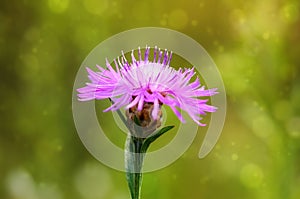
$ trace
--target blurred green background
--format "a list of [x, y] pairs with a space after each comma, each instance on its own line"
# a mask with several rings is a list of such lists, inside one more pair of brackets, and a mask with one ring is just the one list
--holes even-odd
[[115, 34], [128, 29], [146, 26], [154, 26], [170, 28], [183, 32], [197, 41], [205, 48], [215, 61], [223, 77], [228, 99], [228, 111], [223, 133], [214, 150], [204, 159], [198, 160], [197, 156], [204, 134], [199, 133], [190, 149], [177, 161], [168, 167], [144, 176], [142, 198], [147, 199], [159, 198], [164, 199], [173, 198], [210, 199], [227, 198], [240, 199], [300, 199], [300, 58], [300, 4], [298, 0], [264, 0], [244, 1], [240, 0], [182, 1], [152, 1], [86, 0], [81, 1], [61, 0], [32, 1], [26, 0], [2, 0], [0, 4], [0, 82], [1, 93], [0, 116], [1, 133], [0, 146], [0, 199], [127, 199], [129, 195], [124, 173], [110, 169], [93, 158], [84, 147], [77, 134], [73, 123], [71, 106], [72, 88], [76, 73], [85, 57], [97, 44]]

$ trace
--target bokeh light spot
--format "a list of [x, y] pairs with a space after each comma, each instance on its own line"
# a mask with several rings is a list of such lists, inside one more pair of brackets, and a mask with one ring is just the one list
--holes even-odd
[[262, 38], [265, 40], [268, 40], [270, 37], [270, 32], [265, 32], [262, 34]]
[[163, 19], [163, 20], [160, 21], [160, 25], [165, 26], [167, 25], [167, 21]]
[[198, 21], [196, 20], [192, 20], [191, 23], [192, 26], [197, 26], [198, 25]]
[[37, 187], [38, 196], [40, 196], [37, 198], [42, 199], [61, 199], [63, 198], [61, 193], [58, 189], [56, 185], [51, 185], [43, 183], [40, 183]]
[[239, 9], [234, 9], [230, 14], [230, 19], [233, 25], [237, 27], [235, 28], [244, 28], [241, 26], [239, 26], [245, 24], [246, 20], [244, 11]]
[[286, 127], [290, 136], [294, 138], [300, 138], [300, 117], [295, 117], [291, 118], [288, 122], [287, 120]]
[[11, 198], [18, 199], [62, 199], [62, 194], [61, 192], [55, 184], [41, 183], [37, 184], [33, 179], [30, 173], [23, 169], [18, 169], [11, 171], [8, 175], [6, 181], [6, 187], [8, 192], [11, 197]]
[[36, 77], [36, 75], [38, 75], [40, 68], [39, 61], [37, 57], [35, 55], [31, 54], [24, 54], [26, 55], [21, 55], [20, 57], [23, 63], [23, 67], [27, 68], [26, 69], [26, 70], [23, 74], [25, 78], [29, 78]]
[[55, 12], [56, 13], [62, 13], [68, 8], [69, 4], [69, 0], [48, 0], [48, 5], [51, 11]]
[[296, 5], [291, 3], [286, 5], [281, 9], [281, 17], [286, 23], [290, 23], [294, 22], [298, 19], [299, 15], [298, 5]]
[[254, 133], [259, 137], [262, 138], [267, 138], [271, 135], [275, 133], [276, 129], [276, 127], [274, 125], [272, 120], [268, 117], [262, 113], [261, 115], [253, 119], [253, 125], [252, 125]]
[[104, 11], [108, 8], [108, 1], [106, 0], [84, 0], [84, 6], [89, 13], [96, 15], [102, 15]]
[[169, 25], [173, 28], [177, 29], [181, 29], [185, 28], [188, 22], [188, 17], [187, 13], [183, 10], [179, 9], [175, 10], [174, 10], [170, 13], [169, 17], [168, 24]]
[[37, 199], [36, 194], [35, 184], [32, 178], [29, 174], [29, 173], [23, 170], [16, 170], [14, 171], [13, 171], [8, 175], [6, 183], [7, 188], [10, 195], [15, 198], [30, 199]]
[[75, 186], [83, 198], [87, 199], [104, 198], [111, 186], [111, 181], [110, 177], [106, 171], [97, 163], [86, 163], [78, 172], [76, 176], [75, 177]]
[[263, 183], [264, 175], [262, 170], [258, 165], [251, 163], [246, 165], [241, 169], [240, 175], [240, 179], [244, 185], [250, 188], [257, 188], [261, 187], [262, 183]]
[[238, 156], [236, 153], [233, 153], [231, 157], [232, 160], [234, 161], [238, 160], [239, 157]]

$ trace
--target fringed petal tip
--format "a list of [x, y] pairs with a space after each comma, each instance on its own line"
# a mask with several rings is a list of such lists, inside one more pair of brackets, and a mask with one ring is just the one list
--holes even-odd
[[211, 112], [216, 112], [218, 109], [218, 107], [212, 106]]
[[90, 68], [89, 67], [85, 67], [85, 68], [89, 75], [90, 74], [98, 74]]
[[200, 126], [205, 126], [207, 125], [196, 120], [193, 120]]
[[218, 90], [218, 88], [211, 88], [213, 89], [208, 89], [208, 90], [210, 94], [210, 96], [220, 93], [216, 90]]
[[83, 102], [93, 100], [95, 100], [95, 97], [93, 96], [88, 96], [79, 94], [77, 95], [78, 99], [77, 97], [78, 101], [79, 101]]
[[205, 104], [203, 105], [202, 106], [201, 104], [200, 109], [202, 109], [202, 111], [209, 112], [215, 112], [218, 108], [214, 106]]

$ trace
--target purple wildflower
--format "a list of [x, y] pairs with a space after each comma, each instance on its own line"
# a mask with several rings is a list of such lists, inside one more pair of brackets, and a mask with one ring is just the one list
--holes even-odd
[[95, 72], [87, 67], [88, 76], [91, 82], [86, 84], [86, 86], [77, 90], [79, 92], [78, 96], [80, 101], [84, 101], [96, 99], [103, 99], [110, 98], [114, 103], [108, 108], [103, 111], [114, 111], [123, 107], [129, 109], [136, 106], [138, 111], [142, 110], [145, 103], [153, 104], [152, 116], [154, 120], [157, 119], [159, 110], [162, 104], [168, 105], [182, 122], [185, 122], [178, 108], [186, 111], [189, 115], [198, 125], [202, 126], [206, 125], [199, 122], [202, 118], [199, 115], [205, 115], [205, 112], [214, 112], [217, 108], [207, 104], [208, 99], [199, 99], [199, 97], [207, 96], [211, 96], [217, 93], [215, 88], [206, 90], [200, 83], [198, 78], [193, 82], [190, 83], [191, 78], [195, 75], [194, 68], [189, 69], [187, 68], [176, 70], [169, 65], [172, 57], [172, 52], [165, 51], [161, 51], [155, 47], [153, 60], [149, 60], [150, 47], [146, 47], [143, 59], [140, 47], [138, 51], [138, 61], [134, 55], [134, 50], [131, 54], [131, 64], [126, 59], [123, 52], [121, 58], [114, 60], [115, 70], [106, 58], [107, 70], [97, 65], [99, 72]]

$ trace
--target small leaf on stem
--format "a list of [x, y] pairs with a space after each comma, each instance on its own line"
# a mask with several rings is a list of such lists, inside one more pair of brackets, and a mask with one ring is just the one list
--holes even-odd
[[175, 127], [173, 126], [167, 126], [165, 127], [164, 127], [161, 129], [156, 133], [155, 133], [151, 136], [145, 139], [145, 140], [142, 146], [141, 151], [142, 153], [146, 153], [147, 150], [152, 142], [153, 142], [162, 135], [173, 128]]

